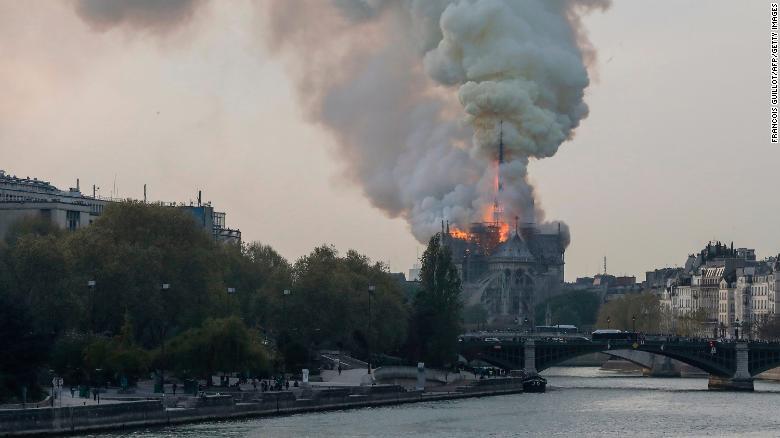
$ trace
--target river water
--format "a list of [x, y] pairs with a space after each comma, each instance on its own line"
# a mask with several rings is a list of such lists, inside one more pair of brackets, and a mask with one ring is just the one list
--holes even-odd
[[[631, 437], [662, 436], [710, 437], [721, 436], [759, 437], [780, 436], [780, 383], [756, 382], [754, 393], [709, 392], [706, 378], [649, 378], [603, 371], [593, 368], [553, 368], [542, 373], [548, 378], [548, 392], [544, 394], [526, 394], [401, 405], [397, 406], [294, 415], [283, 417], [204, 423], [135, 431], [121, 435], [143, 438], [182, 437], [218, 438], [223, 437], [473, 437], [479, 436], [496, 437], [534, 436], [555, 437]], [[117, 436], [121, 434], [106, 434], [101, 437]]]

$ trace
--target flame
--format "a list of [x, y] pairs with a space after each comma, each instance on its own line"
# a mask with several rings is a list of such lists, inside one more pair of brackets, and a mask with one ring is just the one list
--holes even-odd
[[496, 225], [498, 225], [500, 229], [500, 241], [503, 242], [509, 239], [509, 226], [510, 225], [505, 222], [500, 222]]
[[[498, 200], [498, 195], [500, 191], [500, 183], [498, 168], [498, 163], [496, 163], [496, 167], [493, 179], [493, 188], [495, 195], [495, 202], [491, 205], [486, 205], [482, 210], [480, 215], [481, 221], [484, 225], [497, 228], [499, 236], [499, 242], [505, 242], [510, 236], [510, 225], [503, 220], [504, 211]], [[468, 231], [462, 230], [456, 227], [452, 227], [450, 231], [450, 237], [461, 240], [473, 240], [479, 237]]]
[[450, 236], [454, 238], [464, 240], [468, 240], [472, 237], [470, 233], [455, 228], [450, 231]]

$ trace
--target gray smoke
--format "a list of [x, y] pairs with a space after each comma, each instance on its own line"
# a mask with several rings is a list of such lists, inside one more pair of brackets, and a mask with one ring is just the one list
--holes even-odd
[[[579, 22], [580, 14], [591, 9], [608, 7], [607, 1], [429, 0], [334, 0], [314, 5], [300, 0], [271, 0], [269, 45], [287, 59], [295, 69], [299, 90], [309, 117], [331, 130], [338, 140], [347, 176], [360, 183], [370, 202], [390, 215], [405, 217], [417, 239], [424, 241], [439, 228], [442, 218], [465, 228], [470, 222], [491, 219], [492, 207], [497, 198], [503, 208], [503, 220], [542, 223], [544, 219], [526, 175], [529, 160], [554, 156], [561, 144], [568, 139], [589, 110], [582, 99], [589, 80], [584, 60], [594, 55]], [[496, 194], [496, 157], [500, 122], [507, 156], [501, 170], [503, 192]]]
[[102, 31], [119, 26], [125, 26], [135, 29], [145, 30], [160, 33], [165, 33], [178, 26], [188, 22], [193, 16], [203, 0], [76, 0], [75, 5], [77, 14], [94, 29]]
[[[442, 218], [465, 228], [470, 222], [489, 219], [496, 197], [503, 208], [503, 220], [541, 223], [543, 229], [557, 229], [558, 222], [546, 224], [527, 177], [528, 161], [553, 156], [589, 111], [582, 98], [590, 80], [584, 63], [596, 56], [579, 22], [582, 14], [595, 8], [608, 8], [608, 1], [522, 0], [333, 0], [314, 4], [300, 0], [271, 0], [269, 46], [290, 62], [295, 71], [302, 100], [310, 118], [328, 128], [337, 137], [347, 176], [358, 182], [372, 203], [392, 216], [404, 216], [418, 240], [423, 241], [439, 229]], [[503, 192], [496, 194], [496, 157], [499, 138], [499, 121], [503, 121], [503, 136], [507, 156], [501, 170]]]

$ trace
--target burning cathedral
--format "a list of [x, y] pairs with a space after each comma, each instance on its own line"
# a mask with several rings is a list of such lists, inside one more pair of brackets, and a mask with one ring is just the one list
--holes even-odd
[[564, 281], [564, 263], [565, 241], [561, 232], [551, 234], [543, 233], [533, 224], [516, 225], [502, 241], [501, 224], [495, 222], [473, 223], [468, 232], [452, 231], [446, 226], [443, 241], [451, 250], [463, 284], [464, 305], [482, 304], [488, 313], [488, 321], [491, 325], [505, 327], [516, 326], [529, 327], [534, 323], [534, 305], [560, 292]]
[[[560, 292], [564, 282], [564, 256], [567, 240], [559, 225], [555, 233], [543, 232], [533, 223], [519, 224], [519, 218], [515, 218], [514, 229], [510, 231], [509, 224], [502, 220], [503, 211], [497, 199], [493, 206], [493, 221], [472, 223], [467, 231], [451, 229], [449, 223], [442, 224], [442, 244], [450, 248], [463, 285], [463, 300], [465, 306], [481, 304], [487, 312], [489, 325], [500, 327], [533, 327], [535, 315], [534, 311], [535, 305]], [[498, 169], [503, 164], [504, 148], [502, 134], [498, 151]], [[499, 171], [496, 192], [501, 192], [503, 188]]]

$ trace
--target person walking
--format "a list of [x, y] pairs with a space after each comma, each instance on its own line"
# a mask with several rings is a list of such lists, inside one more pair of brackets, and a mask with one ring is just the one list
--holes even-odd
[[342, 367], [340, 363], [339, 364], [337, 369], [338, 371], [338, 375], [341, 375], [342, 371]]
[[172, 389], [173, 395], [176, 395], [177, 385], [177, 384], [175, 381], [172, 385]]

